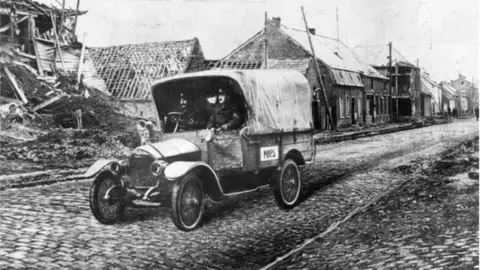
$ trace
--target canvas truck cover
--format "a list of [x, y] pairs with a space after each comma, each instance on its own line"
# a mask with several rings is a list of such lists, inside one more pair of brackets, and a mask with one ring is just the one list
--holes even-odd
[[313, 129], [312, 112], [312, 94], [307, 80], [300, 72], [292, 70], [213, 70], [179, 75], [167, 79], [163, 79], [155, 82], [151, 89], [153, 95], [153, 91], [161, 91], [163, 82], [164, 83], [185, 79], [213, 77], [227, 77], [236, 81], [239, 85], [242, 91], [248, 106], [250, 113], [247, 121], [248, 131], [251, 134], [260, 134], [276, 132], [305, 131]]

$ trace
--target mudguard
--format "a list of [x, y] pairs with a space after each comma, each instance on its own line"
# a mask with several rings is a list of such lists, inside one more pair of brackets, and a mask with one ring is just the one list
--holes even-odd
[[211, 171], [211, 172], [215, 177], [218, 182], [218, 178], [216, 174], [211, 167], [207, 164], [203, 162], [195, 162], [177, 161], [179, 162], [174, 162], [169, 165], [165, 168], [164, 174], [166, 179], [170, 181], [175, 181], [182, 178], [184, 176], [193, 169], [197, 167], [202, 167], [206, 168]]
[[213, 169], [207, 164], [203, 162], [190, 162], [180, 161], [178, 162], [174, 162], [169, 165], [165, 168], [164, 173], [165, 178], [169, 181], [174, 181], [182, 179], [185, 175], [194, 169], [200, 168], [199, 172], [199, 176], [205, 188], [205, 190], [210, 198], [215, 201], [219, 201], [225, 198], [225, 195], [223, 191], [218, 177]]
[[89, 169], [84, 173], [84, 177], [86, 178], [90, 178], [96, 176], [99, 172], [103, 171], [104, 168], [114, 162], [116, 162], [116, 160], [112, 160], [102, 159], [97, 161], [89, 167]]

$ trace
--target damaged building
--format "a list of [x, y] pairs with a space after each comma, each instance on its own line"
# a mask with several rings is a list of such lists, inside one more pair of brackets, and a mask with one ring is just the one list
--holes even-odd
[[457, 100], [459, 100], [459, 96], [457, 91], [450, 83], [443, 81], [438, 85], [440, 85], [441, 93], [442, 93], [441, 102], [443, 110], [444, 111], [448, 113], [456, 107]]
[[[59, 6], [49, 5], [30, 0], [0, 0], [0, 14], [1, 18], [0, 33], [0, 103], [9, 108], [17, 107], [16, 112], [22, 111], [24, 115], [28, 114], [32, 118], [63, 120], [54, 123], [60, 126], [82, 128], [82, 119], [86, 117], [95, 120], [86, 122], [96, 123], [101, 114], [96, 114], [92, 108], [99, 108], [100, 99], [108, 103], [110, 98], [105, 83], [97, 74], [90, 58], [86, 51], [85, 34], [81, 43], [76, 33], [76, 28], [78, 17], [87, 13], [78, 9], [78, 3], [76, 9], [65, 8], [64, 3]], [[3, 121], [9, 117], [2, 115], [3, 125], [10, 121]], [[19, 112], [13, 118], [24, 118]], [[88, 101], [84, 102], [90, 96], [96, 96]]]
[[459, 74], [458, 78], [450, 81], [450, 85], [457, 90], [458, 96], [458, 100], [456, 106], [459, 109], [460, 113], [473, 113], [473, 109], [478, 105], [478, 88], [473, 84], [473, 77], [471, 82], [463, 75]]
[[392, 89], [392, 114], [397, 122], [398, 121], [423, 118], [430, 115], [432, 98], [432, 93], [428, 91], [422, 86], [421, 73], [420, 68], [409, 61], [396, 49], [392, 47], [391, 54], [391, 67], [389, 61], [390, 54], [388, 44], [383, 45], [360, 45], [355, 47], [354, 51], [362, 60], [376, 68], [379, 72], [386, 76], [389, 76]]
[[197, 37], [189, 40], [147, 43], [104, 47], [94, 47], [88, 48], [88, 50], [96, 70], [99, 75], [103, 80], [110, 94], [123, 104], [126, 109], [136, 116], [152, 120], [156, 119], [154, 107], [150, 91], [150, 87], [154, 81], [179, 74], [202, 70], [204, 69], [205, 61], [200, 43]]

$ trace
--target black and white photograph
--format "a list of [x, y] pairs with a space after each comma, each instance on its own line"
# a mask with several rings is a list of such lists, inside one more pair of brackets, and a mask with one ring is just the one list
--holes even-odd
[[344, 0], [332, 1], [296, 0], [0, 0], [0, 269], [261, 269], [479, 269], [479, 166], [480, 2], [476, 0]]

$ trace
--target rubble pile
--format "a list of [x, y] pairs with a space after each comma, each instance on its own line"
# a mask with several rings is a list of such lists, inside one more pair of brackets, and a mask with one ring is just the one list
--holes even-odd
[[[134, 118], [126, 115], [119, 104], [110, 96], [94, 88], [87, 87], [81, 83], [77, 84], [76, 74], [69, 72], [60, 72], [56, 74], [56, 79], [47, 81], [26, 68], [18, 65], [9, 65], [8, 70], [10, 76], [5, 73], [4, 68], [1, 77], [0, 93], [2, 104], [0, 104], [0, 159], [3, 165], [0, 173], [4, 174], [58, 168], [75, 168], [88, 166], [99, 158], [123, 158], [130, 153], [131, 149], [140, 145], [141, 140], [136, 127]], [[17, 89], [21, 89], [27, 102], [24, 102]]]
[[122, 109], [114, 99], [106, 94], [94, 88], [89, 88], [82, 84], [77, 87], [76, 82], [76, 74], [70, 72], [57, 74], [58, 78], [53, 85], [40, 79], [32, 72], [21, 66], [10, 66], [8, 69], [15, 79], [17, 86], [22, 89], [28, 103], [22, 104], [18, 98], [17, 92], [5, 72], [1, 73], [1, 97], [9, 99], [10, 103], [1, 105], [1, 118], [2, 130], [7, 130], [13, 127], [15, 123], [31, 128], [37, 128], [45, 132], [59, 127], [66, 128], [111, 128], [120, 132], [126, 126], [134, 126], [132, 118], [126, 116]]

